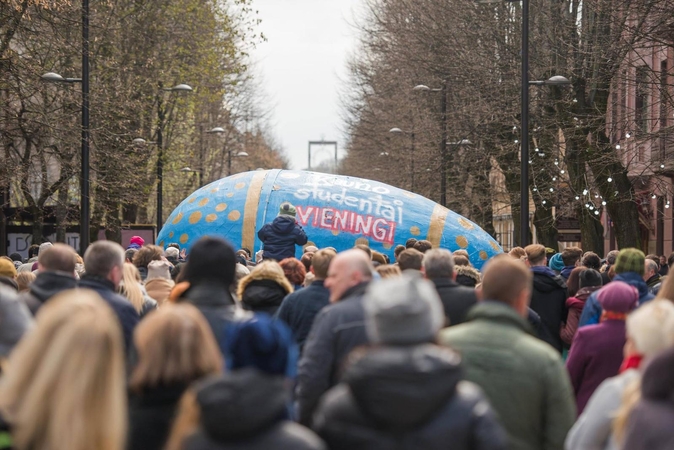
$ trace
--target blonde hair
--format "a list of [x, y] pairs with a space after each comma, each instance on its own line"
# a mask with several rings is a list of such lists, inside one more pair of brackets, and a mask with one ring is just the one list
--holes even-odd
[[196, 307], [187, 303], [168, 304], [145, 318], [136, 328], [134, 334], [134, 343], [138, 353], [138, 362], [131, 375], [129, 385], [132, 390], [139, 392], [144, 388], [181, 383], [188, 384], [204, 376], [221, 373], [223, 363], [220, 351], [209, 325]]
[[141, 277], [139, 272], [135, 265], [130, 263], [125, 262], [123, 265], [123, 271], [122, 282], [120, 283], [119, 290], [121, 294], [127, 298], [139, 315], [142, 312], [144, 303], [144, 297], [141, 285]]
[[31, 284], [35, 281], [36, 277], [34, 273], [25, 271], [27, 272], [22, 272], [18, 273], [15, 279], [18, 285], [18, 292], [24, 292], [29, 290]]
[[255, 280], [269, 279], [274, 281], [282, 287], [287, 293], [291, 293], [295, 290], [286, 277], [282, 267], [278, 262], [271, 260], [264, 260], [253, 268], [249, 274], [240, 280], [237, 290], [237, 295], [239, 299], [243, 299], [243, 295], [246, 288], [249, 283]]
[[379, 265], [375, 270], [383, 279], [388, 278], [396, 277], [401, 275], [401, 271], [399, 267], [395, 265]]
[[7, 370], [0, 384], [0, 411], [13, 428], [13, 443], [15, 449], [120, 450], [124, 448], [127, 422], [126, 413], [125, 374], [122, 333], [117, 319], [110, 307], [92, 290], [70, 290], [57, 295], [43, 306], [37, 315], [36, 327], [19, 343], [9, 359]]

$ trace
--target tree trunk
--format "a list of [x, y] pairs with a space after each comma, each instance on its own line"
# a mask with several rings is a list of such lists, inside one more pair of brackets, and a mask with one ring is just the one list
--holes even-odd
[[550, 248], [557, 249], [558, 247], [558, 232], [555, 226], [555, 218], [553, 214], [553, 209], [547, 205], [537, 204], [534, 212], [533, 222], [536, 227], [536, 234], [538, 243]]
[[66, 242], [66, 234], [67, 212], [68, 190], [67, 184], [65, 185], [59, 190], [58, 197], [58, 202], [55, 209], [56, 221], [56, 242]]

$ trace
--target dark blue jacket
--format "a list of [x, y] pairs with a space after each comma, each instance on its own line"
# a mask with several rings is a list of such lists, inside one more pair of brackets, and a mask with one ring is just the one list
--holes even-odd
[[126, 298], [115, 292], [114, 284], [109, 280], [99, 277], [85, 275], [80, 281], [79, 287], [96, 291], [114, 311], [120, 322], [124, 336], [125, 346], [127, 353], [131, 347], [133, 332], [140, 319], [138, 314], [131, 304]]
[[318, 280], [311, 283], [308, 287], [298, 290], [286, 296], [277, 312], [276, 317], [284, 321], [290, 328], [301, 351], [303, 347], [312, 325], [315, 317], [321, 309], [329, 304], [329, 290], [325, 288], [323, 280]]
[[[578, 328], [582, 327], [586, 325], [598, 324], [602, 313], [602, 308], [598, 301], [597, 297], [600, 289], [591, 294], [586, 301], [579, 321]], [[625, 272], [616, 275], [612, 281], [622, 281], [637, 288], [639, 292], [639, 305], [653, 299], [654, 295], [650, 293], [647, 285], [640, 274], [633, 272]]]
[[307, 237], [303, 229], [296, 222], [294, 217], [285, 215], [279, 215], [270, 223], [264, 225], [258, 232], [258, 238], [262, 241], [264, 253], [263, 259], [273, 259], [278, 261], [295, 256], [295, 245], [303, 245], [307, 243]]

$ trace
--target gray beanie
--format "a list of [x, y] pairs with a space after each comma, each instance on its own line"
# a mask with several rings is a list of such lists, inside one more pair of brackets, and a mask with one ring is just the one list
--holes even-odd
[[365, 320], [366, 332], [371, 343], [376, 344], [405, 345], [433, 342], [438, 332], [443, 326], [445, 319], [443, 307], [433, 283], [427, 280], [403, 274], [399, 277], [394, 277], [371, 283], [364, 298]]
[[32, 327], [33, 321], [31, 314], [27, 307], [20, 301], [18, 295], [10, 289], [0, 285], [0, 357], [7, 357], [26, 331]]

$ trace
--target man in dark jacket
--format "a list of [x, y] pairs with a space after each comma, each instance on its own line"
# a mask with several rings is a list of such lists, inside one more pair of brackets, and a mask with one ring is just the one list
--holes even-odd
[[469, 450], [506, 449], [506, 436], [480, 389], [472, 383], [463, 380], [459, 357], [452, 349], [438, 347], [434, 342], [443, 322], [442, 305], [433, 284], [416, 276], [405, 275], [372, 283], [366, 292], [365, 315], [367, 335], [374, 347], [354, 352], [341, 383], [333, 388], [325, 395], [315, 416], [315, 429], [332, 450], [409, 448]]
[[258, 232], [258, 238], [263, 242], [263, 258], [276, 260], [278, 261], [295, 256], [295, 245], [303, 245], [307, 243], [307, 237], [303, 229], [295, 220], [296, 210], [294, 206], [287, 201], [281, 204], [278, 216], [270, 223], [265, 224]]
[[651, 259], [646, 258], [645, 263], [645, 270], [643, 278], [647, 285], [651, 294], [657, 295], [662, 285], [662, 278], [659, 272], [659, 267], [658, 263]]
[[116, 242], [102, 240], [95, 242], [87, 248], [84, 257], [84, 263], [86, 272], [79, 284], [80, 288], [92, 289], [98, 293], [114, 311], [120, 321], [125, 341], [125, 347], [128, 352], [131, 347], [133, 331], [140, 320], [139, 315], [128, 300], [116, 292], [123, 275], [123, 266], [125, 258], [124, 249]]
[[329, 304], [330, 291], [324, 285], [330, 263], [336, 254], [332, 250], [324, 249], [315, 252], [311, 262], [310, 270], [315, 276], [315, 280], [307, 287], [296, 291], [288, 295], [283, 301], [277, 313], [277, 317], [285, 322], [291, 329], [301, 352], [315, 317], [321, 309]]
[[[645, 256], [643, 252], [635, 248], [627, 248], [620, 251], [616, 260], [614, 269], [616, 274], [613, 281], [622, 281], [635, 287], [639, 292], [639, 305], [651, 300], [654, 298], [643, 278], [645, 267]], [[601, 289], [592, 294], [587, 299], [579, 321], [578, 327], [596, 324], [600, 321], [602, 310], [597, 297]]]
[[331, 262], [325, 284], [330, 292], [330, 305], [322, 309], [316, 317], [306, 341], [303, 354], [299, 363], [297, 393], [298, 411], [300, 423], [310, 426], [312, 415], [322, 394], [336, 384], [346, 356], [355, 348], [368, 342], [364, 326], [363, 294], [372, 277], [373, 269], [366, 253], [356, 248], [337, 254]]
[[561, 255], [564, 266], [560, 272], [560, 276], [566, 281], [569, 277], [574, 268], [579, 267], [583, 253], [581, 248], [575, 247], [569, 247], [564, 250]]
[[560, 335], [561, 325], [565, 322], [567, 315], [566, 303], [567, 295], [567, 287], [561, 276], [555, 274], [547, 265], [545, 246], [538, 244], [533, 244], [526, 247], [527, 261], [533, 273], [533, 289], [530, 307], [540, 316], [542, 328], [541, 338], [561, 353], [563, 348], [563, 343]]
[[57, 294], [62, 291], [76, 288], [77, 282], [75, 276], [76, 254], [73, 248], [65, 244], [57, 243], [51, 247], [42, 252], [38, 258], [38, 273], [36, 279], [30, 286], [29, 291], [21, 294], [21, 299], [29, 308], [34, 316], [44, 303]]
[[454, 264], [452, 253], [445, 249], [433, 249], [426, 252], [424, 256], [422, 271], [425, 277], [433, 282], [442, 303], [448, 326], [456, 325], [464, 322], [467, 313], [477, 302], [475, 290], [458, 284], [455, 280], [456, 276], [454, 269]]

